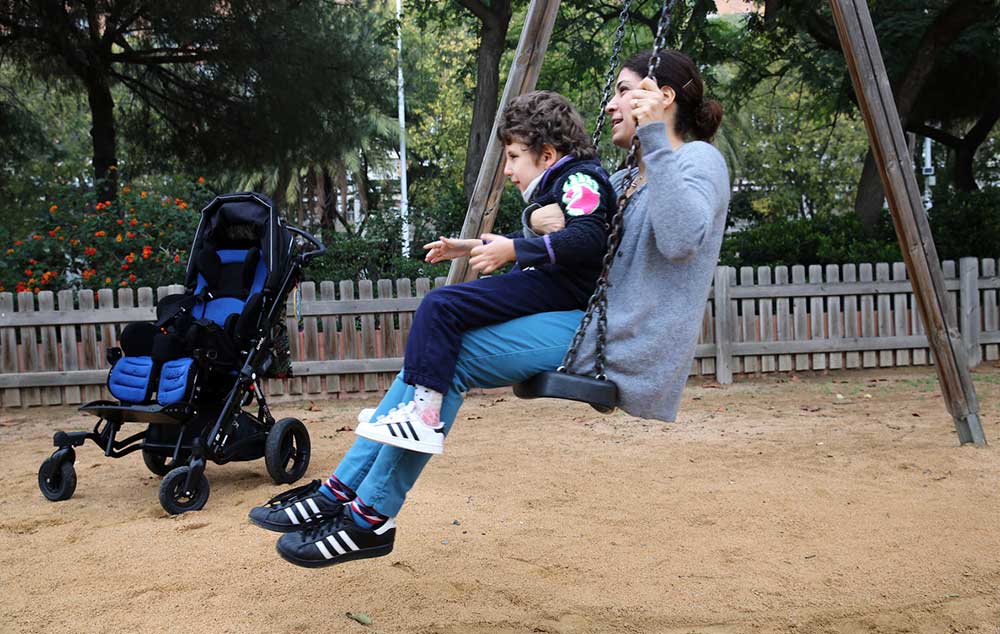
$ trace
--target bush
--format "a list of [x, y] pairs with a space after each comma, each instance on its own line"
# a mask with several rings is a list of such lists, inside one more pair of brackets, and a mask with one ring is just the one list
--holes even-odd
[[732, 266], [763, 266], [855, 263], [900, 261], [902, 257], [889, 214], [886, 212], [873, 236], [866, 236], [859, 221], [853, 214], [841, 216], [825, 215], [813, 218], [785, 218], [761, 221], [725, 237], [720, 260], [722, 264]]
[[963, 257], [992, 258], [1000, 256], [1000, 188], [993, 187], [976, 192], [945, 192], [940, 195], [928, 214], [938, 255], [942, 259], [957, 259]]
[[156, 286], [183, 282], [187, 254], [199, 219], [199, 211], [214, 196], [204, 185], [203, 178], [195, 182], [175, 182], [170, 196], [125, 184], [116, 201], [98, 201], [92, 188], [67, 187], [55, 190], [47, 201], [47, 208], [38, 214], [35, 229], [9, 243], [0, 262], [0, 291], [31, 291], [85, 288]]

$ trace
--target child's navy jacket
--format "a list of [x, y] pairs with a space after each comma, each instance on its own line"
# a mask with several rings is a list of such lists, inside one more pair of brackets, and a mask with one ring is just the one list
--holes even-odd
[[[530, 204], [523, 214], [524, 231], [506, 236], [514, 240], [517, 269], [533, 268], [552, 276], [553, 281], [566, 285], [577, 293], [581, 306], [585, 305], [595, 287], [607, 246], [608, 221], [616, 203], [616, 197], [608, 175], [597, 159], [579, 159], [567, 155], [545, 172], [531, 197]], [[540, 237], [530, 229], [530, 213], [535, 209], [553, 203], [559, 204], [563, 211], [566, 222], [564, 229]]]

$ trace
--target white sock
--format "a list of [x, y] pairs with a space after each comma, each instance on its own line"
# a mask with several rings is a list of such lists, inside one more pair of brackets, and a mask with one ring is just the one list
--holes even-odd
[[421, 385], [415, 385], [414, 400], [416, 404], [416, 409], [424, 423], [428, 426], [434, 428], [439, 428], [443, 425], [440, 419], [440, 412], [443, 401], [443, 394]]

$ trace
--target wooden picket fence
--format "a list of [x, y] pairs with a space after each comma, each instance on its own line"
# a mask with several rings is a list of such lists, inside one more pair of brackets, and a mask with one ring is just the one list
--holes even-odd
[[[691, 375], [709, 375], [726, 384], [735, 376], [761, 373], [925, 365], [933, 362], [903, 263], [881, 264], [740, 268], [718, 267], [706, 306]], [[80, 292], [0, 293], [0, 407], [75, 404], [109, 396], [104, 385], [107, 377], [106, 348], [117, 344], [122, 327], [129, 322], [153, 320], [156, 299], [181, 290], [179, 286], [144, 288]], [[269, 396], [290, 398], [333, 398], [384, 390], [401, 366], [406, 337], [419, 300], [433, 288], [431, 279], [303, 283], [298, 307], [290, 297], [287, 313], [294, 377], [268, 382]], [[950, 299], [947, 310], [960, 331], [970, 365], [1000, 358], [1000, 321], [996, 294], [1000, 286], [995, 259], [966, 259], [942, 262]]]

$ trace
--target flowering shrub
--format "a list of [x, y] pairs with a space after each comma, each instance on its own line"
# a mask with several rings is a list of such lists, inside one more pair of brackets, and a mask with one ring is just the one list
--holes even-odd
[[94, 191], [70, 188], [53, 195], [47, 207], [39, 216], [35, 229], [2, 248], [0, 255], [0, 291], [33, 291], [84, 288], [156, 286], [183, 282], [187, 254], [197, 226], [201, 209], [213, 197], [200, 177], [197, 182], [175, 186], [175, 195], [169, 196], [127, 184], [122, 187], [116, 201], [96, 201]]

